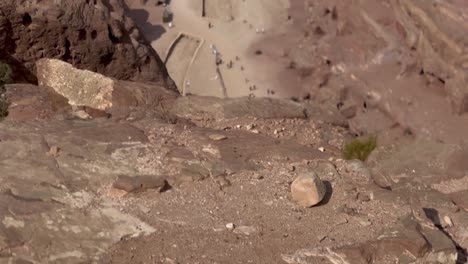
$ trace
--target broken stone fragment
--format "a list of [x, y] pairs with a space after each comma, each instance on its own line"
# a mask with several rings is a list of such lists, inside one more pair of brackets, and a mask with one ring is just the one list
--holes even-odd
[[53, 157], [57, 157], [59, 153], [60, 149], [59, 147], [55, 146], [51, 146], [49, 150], [46, 154], [49, 156]]
[[247, 236], [252, 234], [256, 232], [258, 230], [255, 227], [251, 226], [239, 226], [235, 228], [233, 232], [237, 234], [247, 235]]
[[114, 83], [112, 79], [91, 71], [75, 69], [72, 65], [62, 61], [51, 59], [41, 59], [36, 63], [38, 80], [40, 86], [45, 86], [53, 88], [57, 93], [67, 98], [70, 105], [84, 105], [103, 110], [112, 107], [112, 96]]
[[130, 193], [131, 192], [141, 191], [149, 189], [158, 189], [160, 190], [166, 186], [166, 180], [161, 177], [155, 176], [136, 176], [132, 177], [124, 175], [120, 175], [113, 184], [113, 187], [117, 189], [123, 190]]
[[209, 137], [210, 139], [215, 141], [219, 141], [227, 139], [227, 136], [220, 134], [213, 134], [209, 135]]
[[291, 186], [291, 191], [293, 200], [297, 202], [300, 206], [307, 207], [311, 207], [321, 202], [324, 197], [326, 193], [326, 188], [324, 184], [320, 179], [315, 172], [310, 172], [299, 175], [294, 181]]
[[212, 145], [207, 145], [202, 148], [202, 151], [211, 155], [215, 157], [216, 158], [220, 159], [221, 158], [221, 154], [219, 149], [216, 147]]
[[91, 119], [91, 116], [83, 110], [80, 110], [73, 112], [73, 116], [77, 117], [77, 118], [85, 120], [90, 119]]

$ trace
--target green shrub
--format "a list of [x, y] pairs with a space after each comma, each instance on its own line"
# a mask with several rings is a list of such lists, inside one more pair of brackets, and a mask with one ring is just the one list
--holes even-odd
[[376, 136], [369, 136], [367, 139], [363, 140], [356, 139], [346, 144], [343, 149], [343, 155], [344, 159], [349, 160], [360, 159], [358, 160], [364, 161], [367, 159], [370, 154], [377, 146], [377, 140]]
[[11, 69], [9, 65], [5, 63], [1, 62], [0, 63], [0, 87], [4, 88], [3, 87], [4, 85], [10, 83], [11, 81]]
[[8, 115], [8, 111], [9, 103], [4, 97], [5, 89], [4, 85], [11, 82], [11, 69], [9, 65], [5, 63], [1, 62], [0, 63], [0, 121]]
[[8, 114], [8, 111], [9, 103], [5, 100], [1, 98], [0, 99], [0, 121], [5, 118]]

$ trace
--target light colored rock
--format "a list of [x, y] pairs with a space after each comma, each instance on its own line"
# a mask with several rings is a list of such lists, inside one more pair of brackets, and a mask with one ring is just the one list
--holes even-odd
[[291, 186], [291, 191], [293, 200], [297, 202], [300, 206], [307, 207], [311, 207], [321, 202], [324, 197], [326, 193], [326, 188], [324, 184], [320, 179], [315, 172], [309, 172], [300, 175], [295, 179]]
[[444, 219], [445, 226], [449, 227], [453, 227], [454, 226], [453, 222], [449, 216], [444, 216], [443, 220]]
[[238, 234], [249, 235], [254, 233], [258, 230], [254, 227], [250, 226], [238, 226], [234, 231], [234, 233]]
[[113, 187], [109, 189], [107, 193], [107, 196], [111, 198], [121, 198], [128, 194], [128, 192], [127, 191], [115, 188], [113, 188]]
[[112, 99], [114, 88], [114, 81], [110, 78], [103, 76], [103, 75], [86, 70], [80, 70], [73, 67], [72, 65], [62, 61], [53, 59], [42, 59], [37, 62], [37, 73], [38, 81], [40, 86], [47, 86], [52, 88], [59, 94], [65, 97], [69, 100], [69, 104], [78, 106], [83, 105], [102, 110], [112, 107]]
[[219, 141], [227, 139], [227, 136], [220, 134], [210, 134], [209, 137], [210, 139], [215, 141]]
[[357, 222], [362, 226], [364, 227], [368, 227], [368, 226], [372, 225], [372, 223], [367, 217], [363, 216], [357, 216], [355, 217], [354, 217]]
[[51, 146], [48, 152], [46, 153], [48, 156], [57, 157], [60, 150], [57, 146]]
[[86, 111], [80, 111], [79, 107], [86, 107], [102, 111], [115, 110], [119, 112], [118, 108], [123, 109], [148, 106], [159, 102], [164, 107], [172, 105], [172, 101], [176, 99], [177, 94], [153, 83], [140, 83], [113, 79], [100, 74], [85, 70], [80, 70], [65, 62], [53, 59], [41, 59], [36, 63], [37, 71], [37, 75], [39, 86], [50, 88], [60, 95], [66, 98], [71, 106], [75, 108], [74, 115], [82, 119], [88, 119], [90, 112]]
[[214, 146], [210, 145], [207, 145], [202, 148], [203, 153], [204, 152], [210, 154], [217, 158], [221, 158], [221, 154], [218, 148]]
[[25, 226], [25, 222], [21, 220], [16, 220], [15, 218], [8, 216], [2, 220], [3, 225], [8, 228], [10, 227], [17, 228], [23, 228]]
[[250, 124], [246, 126], [247, 131], [248, 130], [251, 130], [257, 126], [254, 124]]
[[85, 119], [83, 120], [91, 119], [91, 116], [83, 110], [79, 110], [74, 112], [73, 111], [73, 115], [80, 119]]
[[227, 223], [226, 226], [226, 228], [231, 230], [235, 228], [235, 225], [232, 223]]

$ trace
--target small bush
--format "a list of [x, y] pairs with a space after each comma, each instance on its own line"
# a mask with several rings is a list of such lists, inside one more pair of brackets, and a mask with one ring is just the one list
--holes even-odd
[[360, 159], [358, 160], [364, 161], [367, 159], [370, 154], [377, 146], [377, 140], [376, 136], [370, 136], [365, 140], [360, 140], [356, 139], [350, 142], [345, 145], [343, 151], [343, 155], [344, 159], [349, 160]]
[[1, 98], [0, 99], [0, 121], [5, 118], [8, 114], [8, 111], [9, 103], [5, 100]]
[[8, 115], [8, 111], [9, 103], [4, 97], [5, 89], [4, 85], [11, 82], [11, 69], [9, 65], [5, 63], [1, 62], [0, 63], [0, 121]]
[[5, 63], [1, 62], [0, 63], [0, 86], [3, 91], [3, 85], [10, 83], [11, 81], [11, 69], [9, 65]]

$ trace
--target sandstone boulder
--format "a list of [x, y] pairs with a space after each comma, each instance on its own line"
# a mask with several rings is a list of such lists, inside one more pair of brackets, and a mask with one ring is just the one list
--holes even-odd
[[166, 104], [161, 106], [168, 109], [177, 96], [175, 92], [170, 91], [158, 85], [116, 80], [87, 70], [80, 70], [65, 62], [53, 59], [42, 59], [37, 62], [37, 75], [40, 86], [52, 88], [56, 93], [68, 99], [68, 103], [73, 106], [85, 106], [101, 110], [112, 112], [119, 110], [125, 111], [131, 108], [159, 106]]
[[293, 199], [301, 206], [306, 207], [311, 207], [321, 202], [324, 197], [326, 193], [326, 188], [324, 184], [320, 179], [314, 172], [302, 174], [295, 179], [291, 186], [291, 191]]

